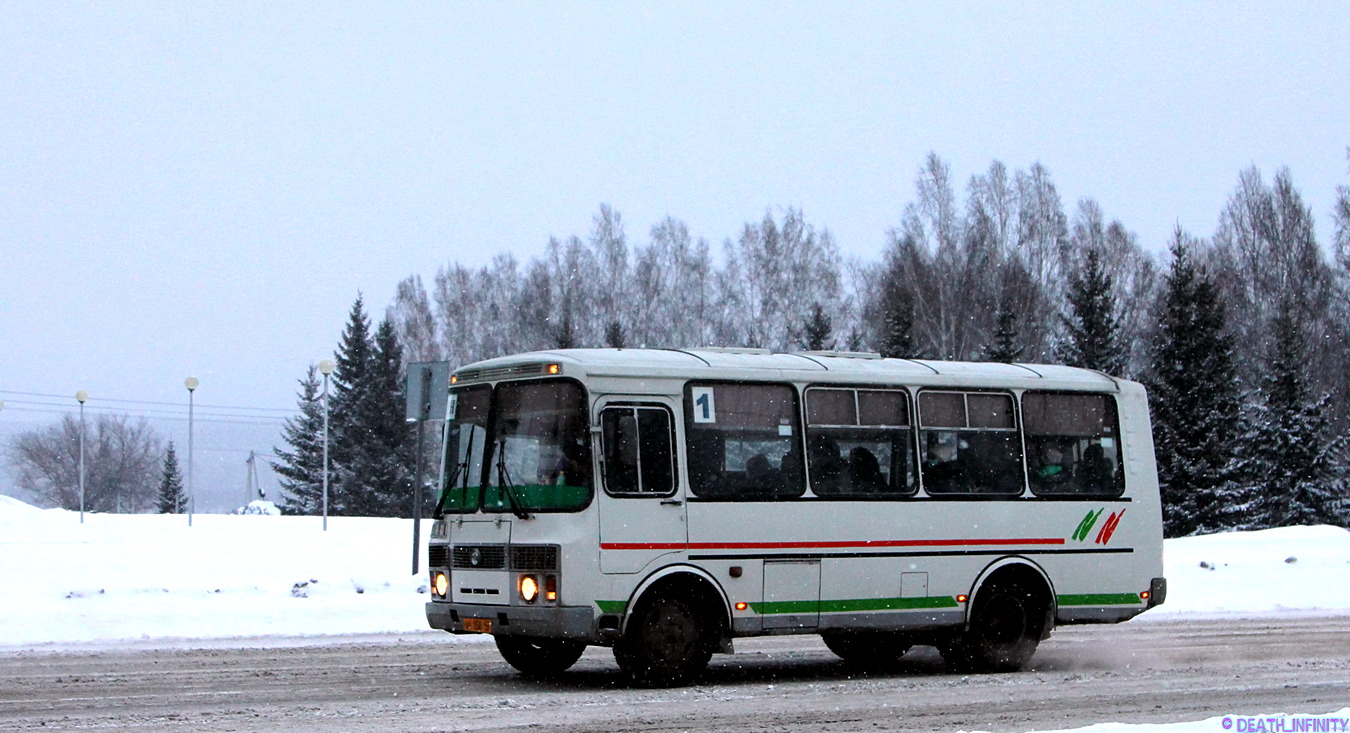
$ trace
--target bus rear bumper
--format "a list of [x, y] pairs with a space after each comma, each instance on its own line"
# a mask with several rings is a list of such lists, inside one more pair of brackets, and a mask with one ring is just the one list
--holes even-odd
[[491, 622], [491, 634], [505, 635], [593, 640], [595, 622], [591, 607], [533, 607], [454, 603], [431, 601], [425, 607], [429, 627], [458, 634], [480, 632], [464, 628], [466, 619]]

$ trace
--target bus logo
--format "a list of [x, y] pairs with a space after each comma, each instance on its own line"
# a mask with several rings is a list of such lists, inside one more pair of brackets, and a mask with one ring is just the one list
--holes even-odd
[[475, 548], [470, 552], [470, 565], [474, 567], [478, 567], [482, 559], [481, 549]]
[[[1071, 538], [1076, 541], [1086, 541], [1090, 535], [1092, 530], [1096, 525], [1104, 509], [1099, 509], [1095, 511], [1090, 511], [1084, 516]], [[1095, 543], [1104, 545], [1109, 542], [1123, 515], [1125, 510], [1111, 513], [1103, 524], [1095, 539]]]

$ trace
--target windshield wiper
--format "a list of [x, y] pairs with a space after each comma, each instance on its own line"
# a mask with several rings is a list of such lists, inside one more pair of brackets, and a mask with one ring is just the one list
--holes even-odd
[[498, 486], [506, 496], [513, 514], [518, 518], [524, 520], [530, 518], [528, 513], [526, 513], [514, 491], [514, 485], [507, 470], [504, 458], [506, 440], [504, 438], [499, 441], [497, 455]]
[[468, 474], [467, 469], [473, 449], [473, 445], [476, 432], [471, 427], [469, 437], [464, 456], [464, 461], [455, 464], [454, 471], [449, 478], [433, 513], [433, 518], [440, 519], [444, 514], [444, 505], [450, 494], [452, 489], [461, 487], [455, 487], [455, 483], [460, 479], [462, 473], [464, 484], [468, 483]]

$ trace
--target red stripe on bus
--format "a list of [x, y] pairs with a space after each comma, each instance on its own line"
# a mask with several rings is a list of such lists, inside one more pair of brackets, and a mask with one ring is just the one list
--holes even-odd
[[1013, 538], [1009, 539], [969, 539], [913, 540], [838, 541], [818, 542], [747, 542], [731, 543], [709, 542], [681, 543], [601, 543], [601, 550], [722, 550], [777, 549], [819, 549], [961, 546], [1060, 545], [1065, 544], [1064, 538]]

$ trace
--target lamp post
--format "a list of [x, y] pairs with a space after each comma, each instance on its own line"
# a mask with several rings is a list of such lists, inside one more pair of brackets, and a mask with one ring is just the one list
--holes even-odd
[[193, 479], [193, 459], [194, 447], [193, 443], [194, 433], [194, 396], [195, 390], [199, 385], [199, 380], [194, 377], [188, 377], [185, 381], [185, 386], [189, 392], [189, 426], [188, 449], [188, 499], [187, 503], [188, 515], [188, 526], [192, 527], [193, 517], [193, 512], [195, 508], [195, 497]]
[[84, 523], [85, 499], [85, 433], [84, 404], [88, 397], [88, 393], [83, 389], [76, 392], [75, 397], [79, 403], [80, 419], [79, 464], [80, 519], [80, 523]]
[[334, 361], [327, 359], [322, 359], [317, 366], [323, 377], [323, 411], [324, 415], [322, 495], [322, 526], [324, 532], [327, 528], [329, 493], [329, 413], [328, 390], [329, 378], [335, 368]]

